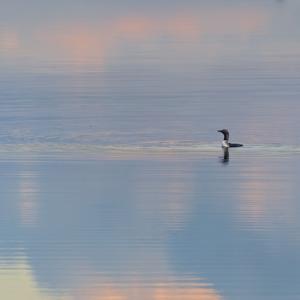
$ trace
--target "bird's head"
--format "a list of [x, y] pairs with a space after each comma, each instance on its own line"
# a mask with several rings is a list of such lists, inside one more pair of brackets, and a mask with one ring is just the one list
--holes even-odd
[[229, 131], [226, 129], [223, 129], [216, 131], [219, 132], [223, 134], [224, 136], [224, 140], [229, 140]]

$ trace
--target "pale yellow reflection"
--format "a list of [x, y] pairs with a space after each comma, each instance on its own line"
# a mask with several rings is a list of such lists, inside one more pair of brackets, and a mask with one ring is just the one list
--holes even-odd
[[71, 300], [71, 298], [66, 296], [52, 296], [45, 292], [40, 290], [31, 271], [30, 267], [26, 261], [20, 261], [16, 263], [5, 266], [1, 265], [0, 272], [0, 281], [1, 299], [14, 300], [26, 299], [35, 300], [58, 300], [56, 299], [65, 300]]

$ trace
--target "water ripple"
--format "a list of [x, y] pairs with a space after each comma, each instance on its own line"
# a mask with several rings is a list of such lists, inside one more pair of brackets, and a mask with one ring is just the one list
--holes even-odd
[[[70, 158], [80, 156], [84, 156], [84, 158], [93, 158], [107, 156], [115, 157], [130, 156], [166, 156], [179, 155], [183, 156], [196, 155], [207, 156], [214, 155], [218, 155], [222, 150], [219, 144], [214, 143], [208, 144], [203, 144], [188, 142], [170, 142], [161, 142], [138, 144], [101, 145], [95, 144], [76, 144], [72, 143], [68, 144], [52, 143], [35, 143], [13, 144], [1, 144], [0, 149], [0, 155], [3, 156], [40, 156], [52, 156]], [[247, 154], [256, 155], [285, 155], [300, 154], [300, 145], [264, 144], [250, 144], [238, 149], [232, 149], [231, 151], [239, 155]]]

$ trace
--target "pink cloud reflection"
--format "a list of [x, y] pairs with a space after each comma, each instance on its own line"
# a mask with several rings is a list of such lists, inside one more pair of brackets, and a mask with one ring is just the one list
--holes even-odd
[[[243, 38], [252, 33], [259, 31], [268, 24], [269, 16], [267, 12], [261, 9], [237, 8], [236, 9], [210, 10], [183, 12], [178, 12], [168, 16], [135, 15], [119, 17], [111, 21], [88, 23], [68, 22], [53, 26], [48, 27], [41, 25], [40, 28], [34, 31], [31, 36], [33, 40], [22, 43], [17, 33], [9, 32], [0, 33], [0, 49], [8, 46], [16, 48], [21, 52], [27, 53], [32, 57], [40, 57], [44, 59], [75, 60], [83, 63], [92, 59], [99, 65], [104, 65], [111, 53], [120, 52], [125, 41], [134, 44], [149, 40], [161, 39], [162, 37], [193, 42], [196, 42], [206, 37], [228, 34]], [[186, 47], [191, 47], [192, 43], [187, 43]]]

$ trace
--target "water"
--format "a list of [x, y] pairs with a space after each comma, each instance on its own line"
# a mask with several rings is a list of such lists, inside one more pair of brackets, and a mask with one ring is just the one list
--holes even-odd
[[[65, 300], [121, 299], [242, 300], [296, 300], [300, 298], [300, 210], [298, 184], [300, 176], [300, 136], [298, 125], [300, 110], [300, 39], [299, 2], [295, 0], [285, 1], [191, 1], [126, 1], [109, 4], [98, 1], [53, 1], [46, 3], [30, 0], [25, 5], [16, 0], [3, 4], [0, 13], [0, 184], [1, 188], [0, 213], [0, 299]], [[229, 127], [232, 142], [243, 143], [246, 147], [230, 150], [229, 158], [224, 157], [220, 144], [221, 136], [216, 130]]]

